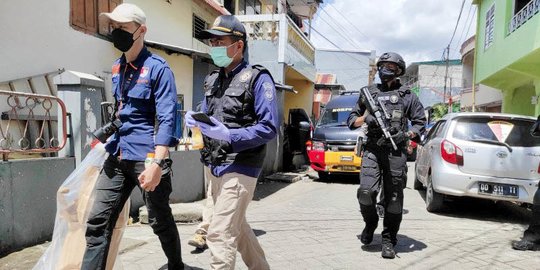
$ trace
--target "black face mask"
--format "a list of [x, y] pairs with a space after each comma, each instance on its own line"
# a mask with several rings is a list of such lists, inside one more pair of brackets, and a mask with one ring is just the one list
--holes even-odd
[[[123, 52], [127, 52], [133, 45], [134, 41], [137, 40], [140, 36], [141, 35], [134, 40], [133, 37], [133, 33], [130, 33], [119, 28], [115, 29], [111, 32], [114, 47]], [[140, 27], [140, 26], [133, 32], [135, 33]]]
[[379, 73], [379, 77], [381, 80], [381, 82], [386, 83], [390, 81], [391, 81], [397, 77], [397, 71], [393, 70], [383, 66], [384, 67], [379, 68], [378, 73]]

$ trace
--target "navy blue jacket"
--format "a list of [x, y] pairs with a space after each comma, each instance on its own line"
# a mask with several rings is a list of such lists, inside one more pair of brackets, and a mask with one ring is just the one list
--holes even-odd
[[174, 137], [176, 118], [177, 93], [173, 74], [165, 59], [149, 52], [145, 46], [136, 59], [132, 63], [127, 63], [124, 54], [115, 62], [112, 69], [112, 86], [113, 94], [119, 103], [119, 118], [122, 122], [122, 126], [107, 144], [106, 149], [110, 154], [118, 156], [125, 160], [144, 161], [148, 152], [155, 152], [155, 145], [175, 146], [179, 139]]

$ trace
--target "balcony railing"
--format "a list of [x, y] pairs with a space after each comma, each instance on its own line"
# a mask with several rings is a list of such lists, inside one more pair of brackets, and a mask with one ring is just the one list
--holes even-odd
[[[277, 61], [281, 63], [294, 64], [289, 62], [302, 61], [302, 64], [314, 65], [315, 59], [315, 48], [309, 40], [292, 20], [285, 14], [262, 14], [260, 15], [248, 15], [238, 16], [240, 20], [245, 24], [249, 41], [257, 41], [259, 40], [270, 41], [278, 46], [278, 50]], [[296, 59], [298, 55], [304, 59]]]
[[[5, 102], [0, 108], [8, 108], [8, 110], [3, 112], [1, 116], [0, 127], [0, 153], [3, 157], [3, 160], [7, 160], [9, 153], [44, 153], [57, 152], [65, 146], [67, 137], [66, 114], [66, 108], [62, 100], [54, 96], [15, 92], [11, 91], [0, 90], [0, 102]], [[59, 141], [56, 128], [59, 118], [61, 118], [62, 125], [61, 129], [63, 141]], [[37, 133], [31, 134], [31, 126], [37, 127]], [[60, 115], [56, 116], [56, 111], [58, 107]]]
[[508, 30], [508, 34], [510, 34], [520, 27], [522, 25], [525, 23], [536, 14], [540, 11], [540, 0], [534, 0], [529, 3], [516, 14], [514, 15], [509, 23]]

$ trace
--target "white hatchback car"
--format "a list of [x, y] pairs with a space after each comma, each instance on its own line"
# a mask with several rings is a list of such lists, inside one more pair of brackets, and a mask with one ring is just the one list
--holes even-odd
[[464, 196], [496, 200], [501, 200], [531, 204], [540, 179], [540, 138], [531, 136], [530, 130], [536, 120], [532, 117], [519, 115], [494, 113], [453, 113], [445, 116], [434, 125], [424, 139], [418, 146], [415, 170], [416, 175], [414, 185], [415, 189], [427, 188], [426, 195], [426, 209], [431, 212], [436, 212], [442, 209], [447, 196]]

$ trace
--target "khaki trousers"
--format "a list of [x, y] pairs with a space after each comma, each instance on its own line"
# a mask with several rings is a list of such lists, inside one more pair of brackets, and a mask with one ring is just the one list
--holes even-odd
[[202, 214], [202, 220], [198, 227], [196, 231], [196, 233], [206, 235], [212, 218], [214, 205], [214, 201], [212, 195], [211, 189], [211, 185], [212, 184], [208, 183], [207, 188], [207, 196], [206, 200]]
[[237, 250], [241, 255], [243, 260], [249, 269], [259, 270], [265, 270], [269, 269], [264, 253], [253, 231], [247, 222], [245, 217], [247, 208], [252, 199], [257, 182], [256, 178], [236, 173], [228, 173], [220, 177], [216, 177], [211, 174], [210, 169], [205, 168], [205, 173], [210, 182], [211, 188], [211, 192], [214, 202], [214, 211], [211, 219], [207, 237], [207, 244], [211, 253], [211, 269], [235, 269], [235, 263]]

